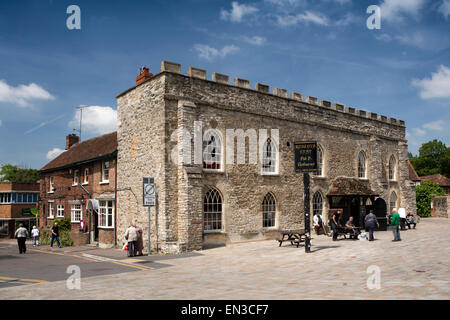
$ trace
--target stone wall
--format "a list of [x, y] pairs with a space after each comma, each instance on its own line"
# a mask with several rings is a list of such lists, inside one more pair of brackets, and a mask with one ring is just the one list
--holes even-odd
[[[323, 177], [312, 177], [312, 193], [321, 191], [327, 209], [326, 195], [332, 180], [339, 176], [357, 177], [357, 159], [360, 151], [365, 152], [368, 162], [368, 179], [373, 190], [389, 204], [390, 193], [395, 192], [398, 197], [397, 205], [415, 213], [415, 194], [413, 185], [409, 178], [404, 122], [337, 104], [310, 97], [305, 98], [300, 94], [292, 92], [289, 99], [285, 90], [277, 89], [270, 95], [268, 86], [257, 84], [255, 90], [249, 89], [249, 82], [243, 79], [235, 79], [235, 86], [229, 85], [227, 75], [213, 74], [213, 81], [206, 80], [206, 73], [200, 69], [191, 70], [191, 76], [181, 75], [179, 65], [163, 63], [162, 72], [118, 96], [118, 186], [119, 238], [133, 219], [144, 229], [144, 239], [147, 232], [147, 220], [146, 209], [142, 205], [142, 177], [154, 177], [156, 182], [158, 203], [152, 217], [152, 248], [156, 248], [155, 240], [162, 251], [179, 251], [200, 249], [203, 241], [237, 241], [272, 238], [278, 229], [300, 229], [304, 226], [303, 205], [303, 176], [294, 171], [294, 141], [317, 141], [324, 151], [325, 173]], [[195, 149], [193, 138], [187, 145], [183, 143], [182, 128], [194, 134], [194, 121], [201, 121], [204, 132], [212, 127], [223, 136], [223, 153], [230, 141], [226, 141], [226, 129], [256, 129], [279, 130], [279, 167], [277, 175], [261, 175], [261, 164], [227, 164], [221, 172], [205, 172], [199, 164], [175, 164], [172, 158], [180, 162], [183, 156], [182, 149]], [[218, 234], [203, 234], [203, 196], [211, 186], [221, 193], [223, 200], [223, 231]], [[276, 224], [274, 228], [262, 228], [261, 204], [268, 191], [274, 195], [277, 203]], [[392, 155], [396, 158], [397, 168], [396, 177], [391, 181], [388, 177], [388, 163]], [[248, 146], [245, 151], [248, 160]]]
[[450, 196], [433, 196], [432, 199], [433, 207], [432, 212], [432, 217], [448, 218], [450, 214]]

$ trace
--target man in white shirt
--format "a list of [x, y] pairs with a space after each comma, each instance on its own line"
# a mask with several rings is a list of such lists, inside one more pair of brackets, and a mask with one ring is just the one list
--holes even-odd
[[328, 234], [324, 223], [323, 224], [323, 219], [319, 212], [317, 212], [315, 216], [314, 214], [313, 220], [314, 228], [315, 230], [317, 235], [319, 235], [319, 232], [322, 228], [326, 236]]

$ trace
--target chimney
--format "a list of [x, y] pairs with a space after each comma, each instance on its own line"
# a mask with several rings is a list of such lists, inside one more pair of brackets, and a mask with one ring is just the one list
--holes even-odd
[[136, 85], [137, 85], [150, 78], [154, 75], [149, 72], [149, 68], [144, 66], [139, 69], [139, 74], [136, 78]]
[[70, 134], [66, 136], [66, 145], [65, 150], [66, 150], [70, 149], [73, 145], [79, 142], [79, 137], [75, 134]]

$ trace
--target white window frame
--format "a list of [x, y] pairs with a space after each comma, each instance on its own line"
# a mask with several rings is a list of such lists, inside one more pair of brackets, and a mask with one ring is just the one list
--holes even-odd
[[[224, 154], [223, 139], [221, 134], [218, 130], [210, 129], [205, 132], [203, 136], [202, 143], [202, 165], [203, 171], [208, 172], [223, 172], [224, 168]], [[207, 162], [218, 164], [219, 168], [205, 168], [205, 165], [209, 165]], [[215, 140], [214, 146], [206, 145], [209, 140], [213, 135]], [[211, 155], [213, 153], [211, 152], [214, 147], [216, 148], [214, 154], [214, 159]], [[216, 157], [218, 158], [215, 163], [214, 161]]]
[[[57, 207], [57, 217], [59, 218], [63, 218], [64, 216], [64, 205], [60, 204], [58, 204]], [[62, 211], [62, 215], [61, 213]]]
[[49, 211], [49, 213], [48, 218], [50, 219], [54, 219], [55, 217], [54, 212], [55, 214], [54, 201], [48, 201]]
[[84, 170], [84, 174], [83, 185], [88, 185], [89, 183], [89, 168], [85, 168]]
[[49, 189], [48, 193], [54, 193], [55, 189], [54, 184], [54, 178], [55, 177], [51, 176], [49, 178]]
[[80, 182], [79, 179], [80, 181], [80, 171], [81, 170], [78, 169], [74, 170], [74, 173], [73, 186], [77, 186]]
[[[108, 160], [104, 161], [102, 161], [101, 168], [101, 172], [102, 182], [101, 180], [100, 184], [107, 184], [109, 183], [109, 179], [110, 161]], [[105, 165], [108, 164], [107, 169], [108, 175], [108, 179], [105, 179], [105, 171], [106, 173]]]
[[[80, 203], [75, 203], [71, 204], [71, 222], [74, 223], [78, 223], [83, 219], [82, 204]], [[77, 217], [76, 216], [77, 212], [79, 212], [79, 219], [73, 219]], [[79, 206], [79, 208], [74, 208], [75, 206]]]
[[12, 202], [12, 193], [10, 192], [1, 192], [0, 195], [0, 204], [11, 204]]
[[[277, 148], [274, 142], [269, 138], [264, 142], [263, 146], [262, 155], [261, 174], [264, 175], [278, 175], [279, 173], [279, 169], [278, 171], [279, 165], [279, 153]], [[271, 151], [270, 157], [267, 156], [267, 148], [270, 142]], [[273, 161], [271, 162], [275, 164], [270, 165], [270, 167], [265, 167], [265, 163], [268, 161]], [[273, 171], [268, 171], [268, 168], [273, 168]]]
[[[109, 229], [113, 229], [114, 227], [114, 210], [115, 212], [114, 204], [114, 200], [99, 200], [98, 221], [98, 227], [100, 228]], [[111, 217], [111, 224], [109, 227], [107, 224], [109, 214]], [[110, 212], [108, 211], [111, 210]]]

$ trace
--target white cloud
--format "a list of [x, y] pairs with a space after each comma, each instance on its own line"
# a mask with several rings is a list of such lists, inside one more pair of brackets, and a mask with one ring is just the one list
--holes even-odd
[[217, 49], [207, 45], [201, 44], [197, 44], [194, 46], [194, 50], [196, 50], [198, 54], [199, 58], [204, 59], [210, 61], [214, 60], [216, 58], [223, 58], [230, 54], [236, 53], [239, 49], [237, 46], [233, 45], [229, 45], [225, 46], [221, 49]]
[[233, 22], [241, 22], [244, 17], [244, 16], [253, 14], [259, 11], [256, 7], [250, 5], [240, 4], [236, 1], [232, 2], [232, 9], [229, 11], [222, 9], [220, 15], [221, 19], [224, 20], [229, 20]]
[[432, 122], [426, 123], [423, 125], [423, 129], [424, 128], [435, 131], [442, 131], [446, 128], [445, 121], [443, 120], [437, 120]]
[[445, 18], [445, 19], [449, 19], [448, 18], [450, 14], [450, 0], [444, 0], [438, 10], [441, 14], [442, 13]]
[[405, 15], [409, 15], [417, 18], [419, 14], [421, 8], [425, 2], [425, 0], [385, 0], [380, 4], [381, 12], [381, 18], [383, 22], [383, 20], [390, 21], [401, 21]]
[[30, 83], [29, 85], [20, 85], [16, 87], [13, 87], [7, 84], [5, 80], [0, 80], [0, 102], [6, 102], [13, 103], [21, 107], [26, 107], [31, 106], [30, 100], [53, 100], [54, 98], [51, 94], [44, 89], [38, 85], [34, 83]]
[[400, 43], [406, 45], [413, 46], [421, 48], [425, 48], [426, 47], [425, 38], [421, 33], [417, 32], [414, 32], [416, 33], [399, 35], [392, 36], [388, 34], [382, 33], [384, 34], [377, 35], [374, 37], [378, 40], [386, 42], [398, 41]]
[[345, 26], [353, 23], [357, 23], [361, 21], [361, 19], [350, 13], [347, 13], [344, 17], [336, 21], [335, 24], [337, 26]]
[[47, 152], [46, 157], [48, 160], [52, 160], [57, 157], [65, 151], [65, 150], [59, 148], [55, 148]]
[[314, 23], [319, 25], [323, 25], [325, 26], [329, 24], [327, 18], [323, 15], [319, 13], [315, 13], [310, 11], [305, 11], [307, 12], [295, 15], [277, 16], [277, 21], [278, 25], [283, 26], [283, 27], [296, 25], [301, 22], [307, 23]]
[[421, 80], [417, 79], [413, 79], [412, 85], [420, 88], [420, 96], [422, 99], [445, 98], [450, 98], [450, 68], [443, 65], [440, 65], [437, 72], [431, 74], [431, 78], [425, 78]]
[[414, 133], [414, 134], [423, 136], [424, 135], [426, 134], [426, 130], [419, 128], [414, 128], [412, 129]]
[[[91, 106], [83, 108], [82, 116], [82, 133], [87, 132], [95, 134], [103, 134], [111, 132], [117, 130], [117, 111], [108, 106]], [[78, 110], [68, 125], [71, 129], [75, 128], [79, 128], [80, 117], [80, 113]]]
[[250, 44], [259, 46], [263, 45], [266, 41], [266, 38], [258, 36], [249, 37], [245, 36], [241, 38], [243, 39], [242, 40]]

